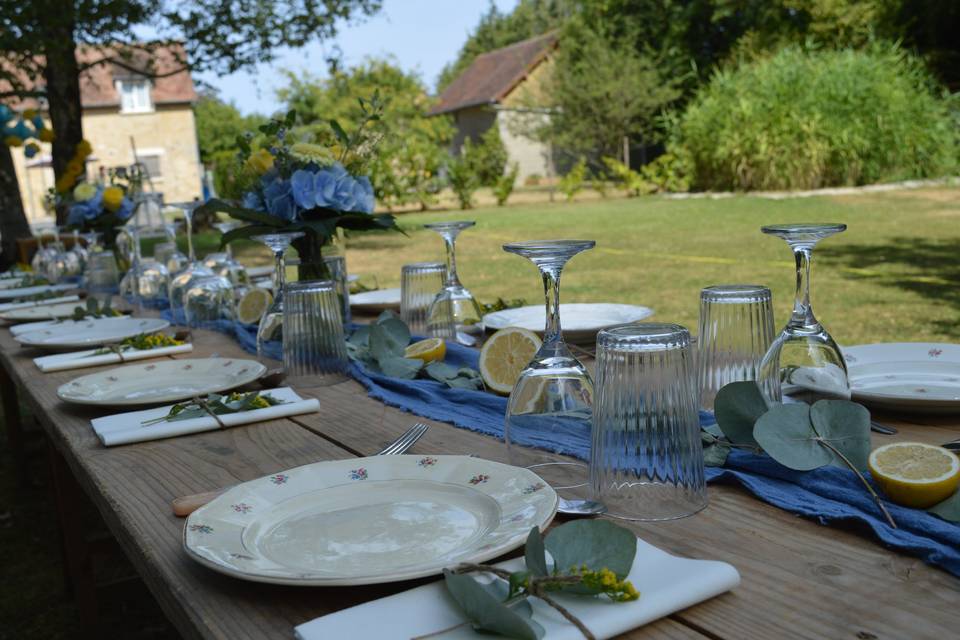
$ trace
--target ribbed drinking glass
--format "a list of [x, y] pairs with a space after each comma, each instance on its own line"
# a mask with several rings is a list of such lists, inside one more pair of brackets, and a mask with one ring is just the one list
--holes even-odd
[[[408, 326], [413, 335], [422, 336], [428, 335], [428, 314], [432, 303], [443, 286], [446, 269], [445, 264], [438, 262], [422, 262], [404, 265], [401, 270], [401, 296], [400, 317]], [[446, 331], [440, 332], [446, 334], [452, 334], [452, 317]]]
[[100, 250], [90, 254], [86, 266], [84, 287], [90, 297], [96, 299], [101, 306], [112, 298], [119, 291], [119, 274], [115, 254], [109, 250]]
[[632, 520], [667, 520], [691, 515], [707, 505], [703, 454], [692, 370], [693, 353], [688, 329], [676, 324], [636, 323], [600, 331], [597, 340], [596, 382], [590, 472], [594, 497], [607, 505], [609, 515]]
[[760, 362], [773, 340], [774, 330], [771, 291], [762, 285], [734, 284], [712, 286], [702, 289], [700, 297], [700, 313], [697, 358], [697, 370], [700, 408], [712, 411], [715, 397], [720, 388], [731, 382], [757, 379]]
[[350, 307], [348, 277], [346, 259], [344, 255], [328, 255], [323, 257], [323, 261], [328, 270], [331, 279], [335, 284], [341, 308], [341, 316], [343, 319], [345, 329], [350, 325], [352, 318]]
[[283, 362], [287, 383], [298, 388], [308, 388], [334, 384], [343, 380], [348, 364], [339, 300], [334, 282], [329, 280], [319, 281], [301, 281], [287, 284], [284, 289], [283, 324]]

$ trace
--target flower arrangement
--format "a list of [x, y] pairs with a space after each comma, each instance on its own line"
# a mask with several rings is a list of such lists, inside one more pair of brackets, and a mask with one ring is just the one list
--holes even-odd
[[322, 248], [342, 229], [355, 231], [397, 229], [393, 215], [375, 213], [374, 190], [368, 177], [362, 173], [381, 136], [371, 131], [369, 125], [379, 120], [384, 105], [376, 93], [370, 100], [360, 99], [363, 116], [353, 134], [348, 134], [336, 120], [331, 120], [329, 135], [320, 134], [315, 141], [291, 141], [291, 130], [297, 115], [292, 111], [261, 126], [258, 136], [251, 132], [239, 138], [238, 166], [232, 178], [239, 196], [235, 201], [212, 199], [197, 209], [198, 214], [214, 214], [222, 212], [251, 224], [225, 233], [220, 243], [267, 233], [300, 231], [306, 234], [293, 243], [300, 256], [300, 278], [318, 279], [330, 276], [321, 256]]
[[7, 105], [0, 105], [0, 136], [8, 147], [17, 147], [24, 146], [24, 153], [27, 158], [33, 158], [40, 150], [39, 142], [52, 142], [55, 137], [54, 132], [47, 127], [42, 117], [36, 109], [26, 109], [18, 117]]

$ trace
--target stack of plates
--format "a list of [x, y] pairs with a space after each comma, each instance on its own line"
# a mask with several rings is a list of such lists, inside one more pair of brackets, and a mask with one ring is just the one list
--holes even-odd
[[[654, 311], [647, 307], [623, 304], [599, 303], [595, 304], [561, 303], [560, 308], [561, 323], [564, 337], [569, 342], [584, 342], [594, 340], [598, 332], [605, 328], [642, 320], [652, 316]], [[508, 327], [519, 327], [542, 334], [545, 326], [545, 307], [541, 305], [502, 310], [485, 315], [483, 319], [485, 327], [490, 330], [497, 330]]]

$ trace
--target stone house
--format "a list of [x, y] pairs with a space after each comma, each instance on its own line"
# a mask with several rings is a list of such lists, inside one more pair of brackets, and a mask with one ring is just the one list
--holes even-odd
[[[108, 62], [85, 69], [80, 78], [83, 130], [85, 139], [91, 142], [94, 151], [87, 164], [87, 179], [106, 179], [106, 170], [141, 162], [151, 177], [144, 190], [160, 192], [167, 203], [189, 202], [201, 196], [203, 168], [200, 162], [193, 108], [197, 95], [191, 75], [186, 71], [156, 78], [130, 71], [127, 67], [144, 68], [132, 63], [123, 66]], [[43, 143], [41, 152], [28, 160], [21, 148], [11, 148], [26, 214], [31, 223], [49, 220], [42, 199], [55, 182], [50, 160], [50, 145]], [[153, 71], [159, 76], [179, 66], [169, 48], [155, 50]], [[91, 49], [77, 50], [80, 64], [98, 59], [104, 53]]]
[[457, 153], [467, 137], [475, 141], [493, 125], [498, 128], [511, 164], [517, 162], [520, 182], [531, 176], [549, 177], [555, 174], [551, 149], [548, 145], [525, 136], [521, 132], [531, 119], [548, 117], [545, 112], [535, 108], [536, 97], [552, 65], [551, 57], [557, 46], [556, 33], [548, 33], [479, 55], [467, 69], [444, 90], [430, 115], [450, 114], [457, 130], [452, 144], [453, 152]]

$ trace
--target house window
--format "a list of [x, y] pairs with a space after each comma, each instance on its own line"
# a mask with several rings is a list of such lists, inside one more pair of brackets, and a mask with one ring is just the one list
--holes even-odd
[[138, 113], [149, 112], [153, 110], [150, 92], [151, 88], [150, 82], [145, 79], [126, 79], [117, 81], [117, 90], [120, 95], [121, 101], [121, 113]]
[[147, 176], [151, 179], [155, 180], [162, 177], [161, 164], [161, 153], [147, 154], [140, 152], [137, 157], [138, 161], [144, 168]]

